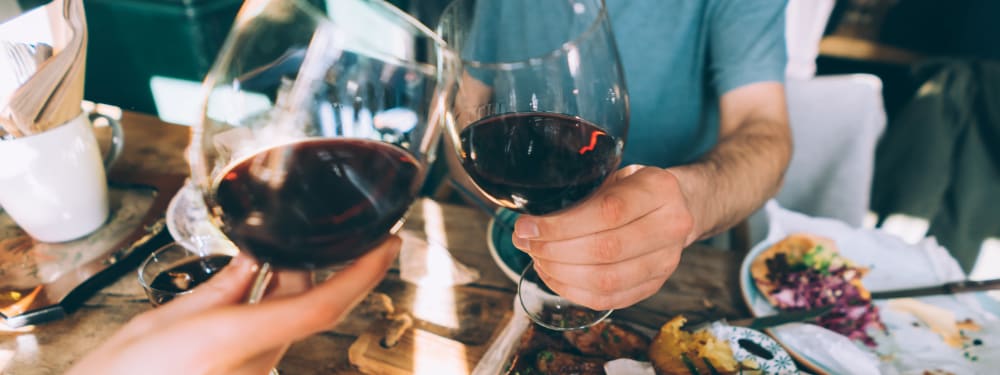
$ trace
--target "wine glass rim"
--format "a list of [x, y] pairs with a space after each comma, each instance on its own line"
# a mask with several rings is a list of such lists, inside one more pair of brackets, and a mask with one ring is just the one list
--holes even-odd
[[[374, 5], [379, 9], [390, 12], [397, 19], [392, 23], [412, 30], [415, 37], [429, 40], [438, 47], [436, 53], [440, 55], [450, 55], [455, 52], [447, 47], [447, 43], [435, 32], [414, 17], [386, 1], [372, 2], [367, 1], [363, 3]], [[382, 50], [380, 46], [364, 43], [364, 49], [344, 49], [398, 65], [416, 68], [424, 73], [437, 74], [437, 68], [434, 64], [418, 62], [394, 56]], [[350, 38], [359, 33], [336, 22], [329, 15], [307, 2], [300, 0], [288, 0], [291, 5], [312, 18], [317, 22], [317, 29], [330, 28], [346, 35]], [[233, 30], [241, 28], [261, 11], [254, 11], [252, 1], [248, 1], [238, 12]], [[262, 5], [270, 0], [261, 0]], [[209, 72], [210, 77], [216, 72]], [[214, 79], [211, 86], [215, 86]], [[220, 58], [224, 53], [219, 53]]]
[[[496, 70], [512, 70], [521, 69], [528, 66], [536, 65], [540, 62], [558, 57], [576, 48], [580, 43], [580, 41], [592, 35], [608, 17], [606, 0], [597, 0], [600, 6], [597, 15], [588, 27], [559, 46], [560, 47], [554, 48], [543, 54], [536, 56], [514, 61], [488, 62], [464, 58], [456, 51], [452, 50], [446, 40], [442, 40], [442, 48], [450, 50], [448, 56], [457, 56], [466, 65], [477, 68], [482, 68]], [[453, 12], [453, 7], [457, 7], [457, 3], [471, 1], [469, 0], [452, 0], [442, 13], [446, 15]], [[440, 38], [442, 22], [439, 21], [437, 29], [437, 34]]]

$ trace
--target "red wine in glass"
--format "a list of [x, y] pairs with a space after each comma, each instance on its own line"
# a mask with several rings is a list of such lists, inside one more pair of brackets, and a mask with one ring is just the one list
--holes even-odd
[[579, 118], [561, 114], [541, 112], [519, 112], [484, 118], [465, 128], [459, 134], [462, 164], [466, 172], [487, 195], [505, 207], [533, 215], [543, 215], [559, 211], [584, 199], [597, 189], [609, 175], [615, 171], [621, 159], [623, 143], [597, 126]]
[[345, 138], [324, 138], [306, 140], [271, 148], [237, 162], [221, 175], [209, 203], [214, 215], [222, 221], [221, 229], [236, 245], [252, 254], [261, 261], [285, 268], [308, 269], [330, 266], [350, 261], [371, 250], [389, 236], [416, 197], [423, 175], [420, 164], [404, 148], [373, 140]]

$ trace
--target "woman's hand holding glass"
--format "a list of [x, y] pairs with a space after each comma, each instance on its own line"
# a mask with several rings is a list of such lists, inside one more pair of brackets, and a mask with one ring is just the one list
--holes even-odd
[[135, 317], [99, 347], [77, 362], [67, 374], [172, 374], [265, 374], [278, 363], [281, 356], [291, 343], [330, 328], [339, 322], [380, 282], [398, 254], [401, 244], [399, 237], [392, 236], [376, 248], [313, 288], [308, 273], [300, 271], [277, 271], [273, 278], [268, 293], [260, 304], [244, 305], [244, 297], [251, 287], [258, 268], [257, 262], [246, 254], [239, 255], [219, 273], [190, 293]]

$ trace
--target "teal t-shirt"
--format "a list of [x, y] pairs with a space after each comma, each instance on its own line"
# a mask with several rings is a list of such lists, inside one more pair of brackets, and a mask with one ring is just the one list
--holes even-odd
[[[783, 81], [786, 58], [784, 27], [785, 0], [606, 0], [608, 13], [620, 56], [631, 103], [629, 132], [623, 162], [667, 167], [691, 162], [707, 152], [716, 143], [718, 134], [718, 97], [732, 89], [756, 82]], [[484, 32], [472, 36], [469, 42], [479, 44], [466, 49], [466, 57], [474, 56], [477, 60], [508, 61], [524, 57], [535, 57], [561, 45], [567, 38], [586, 29], [586, 24], [566, 23], [559, 21], [574, 19], [567, 13], [574, 10], [563, 0], [504, 0], [500, 1], [483, 1], [476, 18]]]

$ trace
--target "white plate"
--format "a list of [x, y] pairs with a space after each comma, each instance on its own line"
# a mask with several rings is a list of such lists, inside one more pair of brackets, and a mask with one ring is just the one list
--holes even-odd
[[[983, 292], [961, 295], [922, 297], [917, 300], [954, 311], [958, 320], [970, 318], [984, 328], [980, 332], [968, 333], [986, 344], [957, 349], [946, 346], [938, 336], [911, 315], [890, 310], [883, 301], [876, 301], [882, 319], [888, 328], [889, 335], [877, 338], [879, 345], [877, 352], [849, 341], [843, 336], [810, 324], [789, 324], [768, 330], [791, 355], [816, 372], [829, 374], [850, 373], [879, 373], [922, 374], [924, 370], [941, 369], [957, 374], [990, 374], [1000, 367], [1000, 311], [995, 303], [986, 303]], [[767, 207], [770, 228], [768, 238], [755, 246], [740, 267], [740, 284], [743, 297], [754, 316], [770, 315], [777, 312], [756, 288], [749, 271], [752, 260], [772, 244], [792, 233], [806, 232], [833, 239], [844, 256], [872, 269], [863, 281], [869, 290], [878, 291], [932, 285], [958, 280], [964, 277], [956, 261], [931, 238], [913, 246], [882, 231], [856, 229], [834, 220], [809, 217], [783, 209], [772, 202]]]

